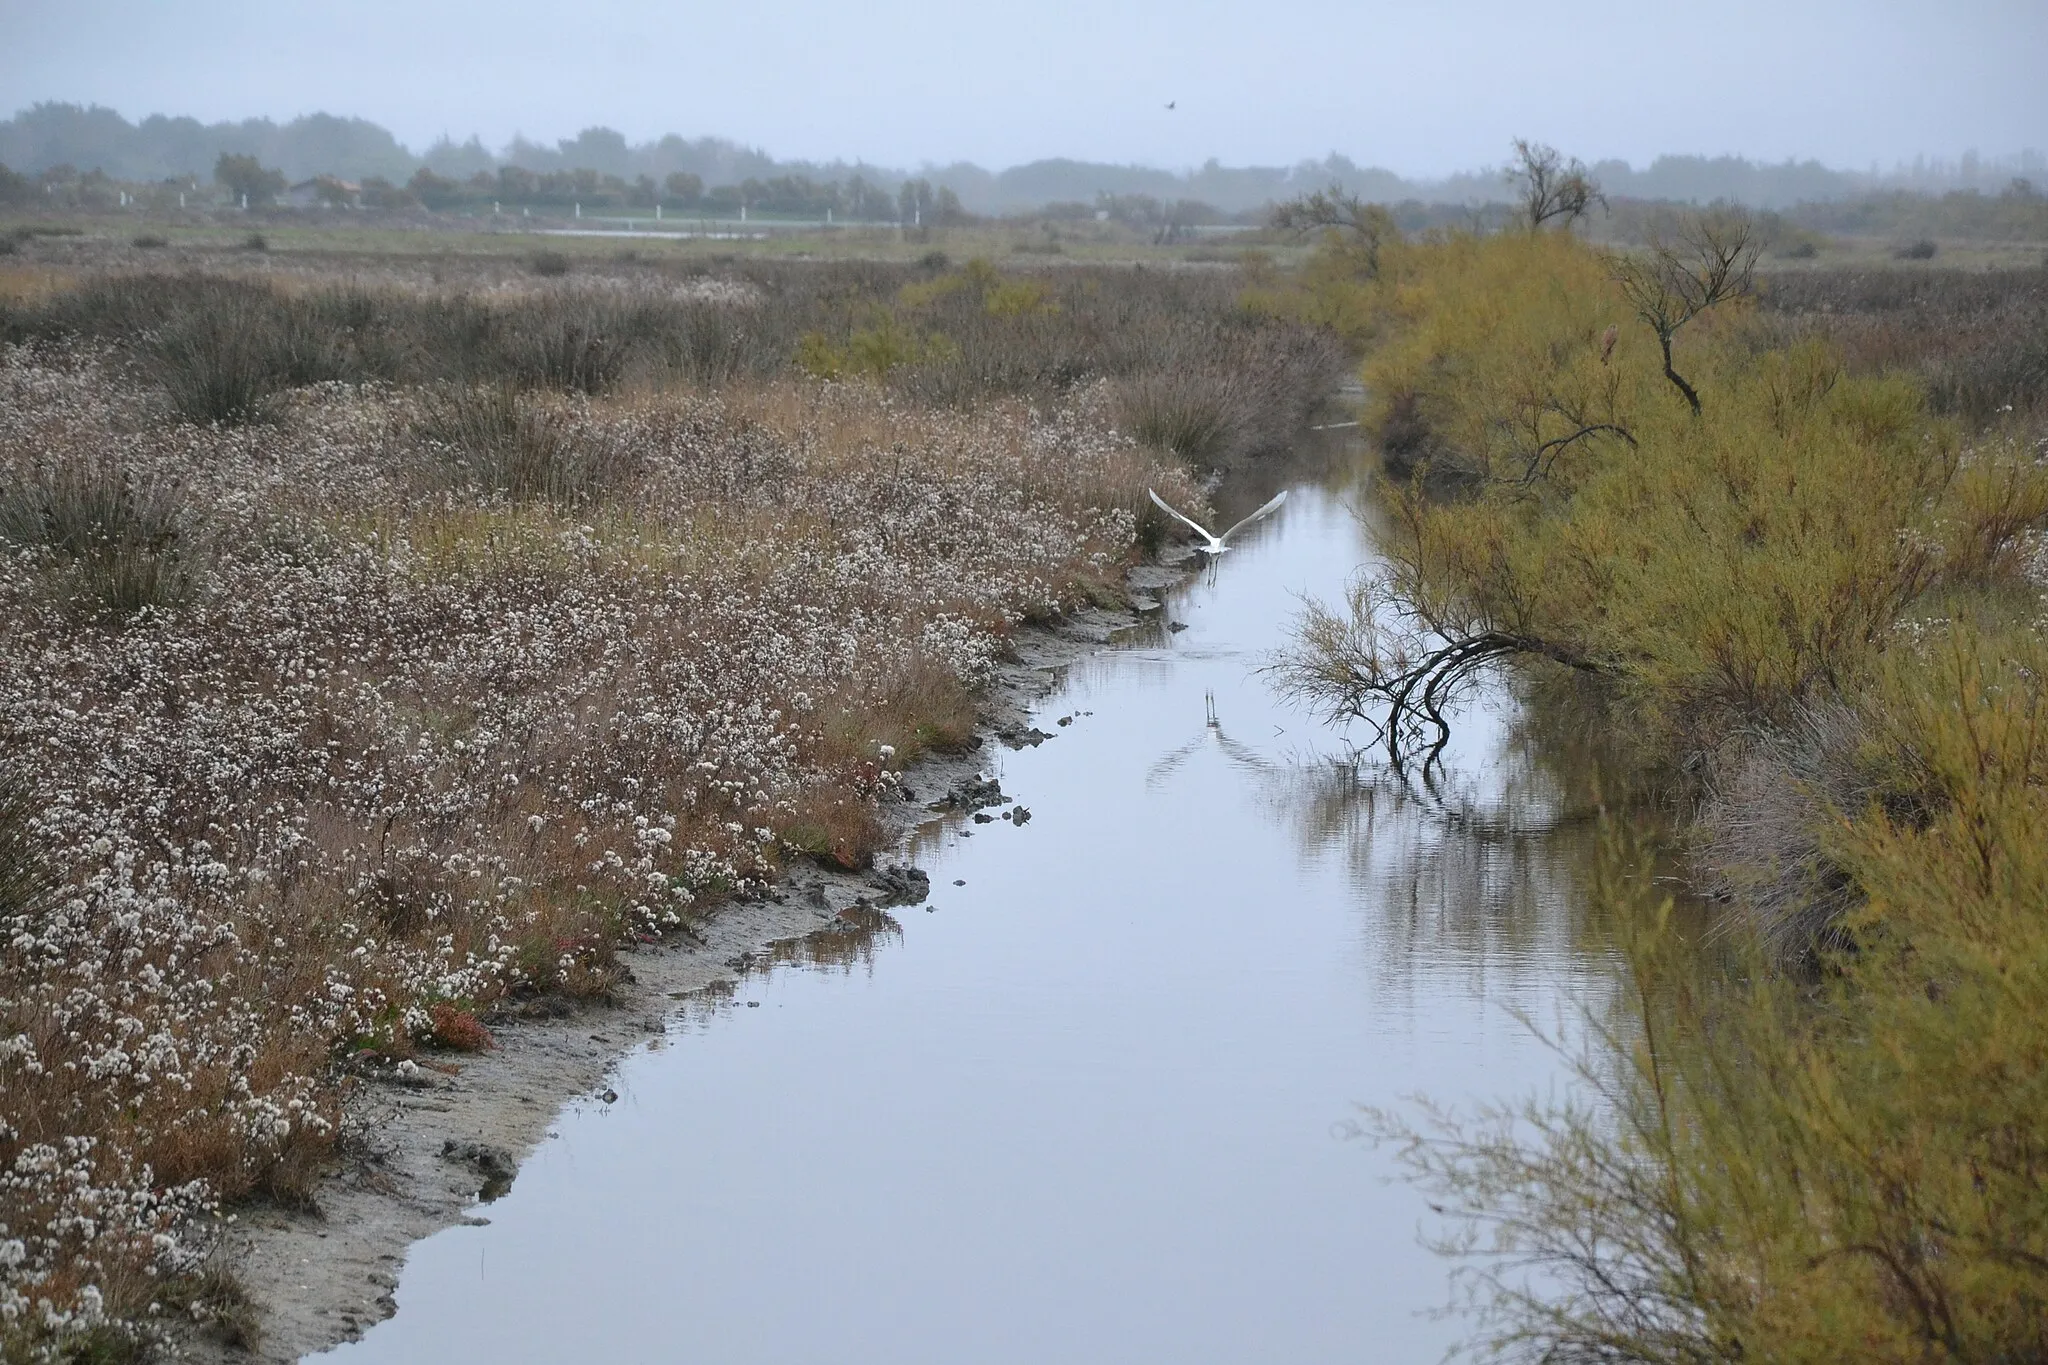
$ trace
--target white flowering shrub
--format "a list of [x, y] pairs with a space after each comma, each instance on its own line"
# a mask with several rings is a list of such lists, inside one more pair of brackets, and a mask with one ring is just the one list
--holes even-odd
[[934, 412], [875, 391], [796, 385], [714, 396], [548, 399], [551, 439], [606, 476], [572, 498], [513, 498], [501, 483], [464, 480], [433, 434], [431, 390], [316, 385], [291, 391], [272, 424], [220, 429], [176, 424], [109, 352], [0, 350], [0, 495], [87, 464], [151, 495], [158, 535], [188, 581], [175, 600], [92, 597], [35, 513], [0, 524], [0, 777], [11, 785], [20, 877], [0, 875], [0, 1341], [55, 1340], [105, 1316], [143, 1312], [160, 1280], [190, 1268], [193, 1215], [231, 1199], [301, 1193], [338, 1132], [340, 1079], [352, 1057], [487, 1040], [475, 1017], [510, 996], [607, 991], [620, 936], [684, 932], [725, 898], [763, 886], [794, 855], [858, 865], [875, 851], [874, 797], [922, 748], [966, 739], [979, 688], [1017, 625], [1099, 597], [1131, 556], [1146, 484], [1196, 506], [1189, 481], [1109, 430], [1098, 388], [1042, 414], [1016, 402]]

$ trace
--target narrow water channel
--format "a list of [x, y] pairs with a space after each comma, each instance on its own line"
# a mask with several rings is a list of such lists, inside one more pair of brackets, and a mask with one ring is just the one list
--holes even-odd
[[1555, 801], [1500, 695], [1466, 718], [1435, 791], [1359, 777], [1340, 738], [1283, 703], [1254, 669], [1284, 638], [1301, 592], [1332, 596], [1372, 550], [1341, 481], [1308, 481], [1208, 577], [1168, 597], [1169, 629], [1075, 664], [1045, 703], [1037, 724], [1056, 739], [997, 758], [1002, 787], [1031, 810], [1030, 822], [935, 826], [911, 852], [933, 877], [932, 905], [901, 908], [860, 953], [805, 954], [743, 980], [732, 997], [681, 1009], [668, 1034], [620, 1063], [616, 1103], [569, 1108], [482, 1226], [449, 1229], [412, 1249], [397, 1290], [398, 1315], [323, 1359], [344, 1362], [697, 1361], [733, 1365], [1436, 1361], [1462, 1325], [1431, 1314], [1449, 1299], [1447, 1267], [1417, 1244], [1429, 1210], [1382, 1154], [1344, 1134], [1360, 1105], [1514, 1095], [1548, 1084], [1558, 1066], [1514, 1014], [1548, 1018], [1607, 978], [1571, 892], [1579, 836], [1547, 834]]

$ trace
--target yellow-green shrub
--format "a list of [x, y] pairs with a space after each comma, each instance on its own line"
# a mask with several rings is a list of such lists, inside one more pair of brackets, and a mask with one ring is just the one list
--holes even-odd
[[1794, 701], [1857, 688], [1903, 611], [1934, 582], [2011, 577], [2019, 536], [2048, 512], [2048, 473], [2030, 459], [1980, 453], [1965, 462], [1956, 429], [1927, 415], [1919, 388], [1903, 376], [1851, 376], [1822, 341], [1758, 351], [1736, 307], [1703, 317], [1680, 337], [1678, 361], [1704, 399], [1700, 417], [1664, 378], [1654, 335], [1631, 317], [1602, 256], [1563, 234], [1513, 234], [1413, 245], [1402, 252], [1384, 300], [1387, 338], [1363, 367], [1375, 424], [1404, 421], [1423, 430], [1422, 478], [1393, 491], [1395, 587], [1447, 636], [1500, 631], [1543, 653], [1607, 673], [1673, 744], [1728, 724], [1783, 721]]
[[1248, 278], [1240, 298], [1248, 309], [1328, 329], [1353, 347], [1365, 348], [1377, 339], [1387, 322], [1386, 305], [1393, 275], [1407, 245], [1394, 233], [1383, 233], [1368, 241], [1335, 229], [1326, 231], [1316, 251], [1298, 269], [1282, 272], [1262, 253], [1247, 253], [1243, 263]]
[[958, 355], [957, 348], [944, 336], [920, 333], [907, 326], [893, 314], [879, 309], [869, 325], [853, 330], [841, 343], [818, 331], [805, 333], [799, 340], [796, 355], [797, 366], [813, 376], [828, 379], [880, 379], [902, 366], [942, 363]]
[[2034, 630], [1991, 638], [1962, 627], [1888, 660], [1873, 688], [1881, 745], [1909, 802], [1839, 814], [1826, 840], [1867, 898], [1845, 925], [1856, 946], [1823, 956], [1818, 976], [1802, 986], [1753, 957], [1736, 973], [1705, 975], [1669, 911], [1646, 898], [1646, 864], [1624, 850], [1609, 858], [1593, 894], [1612, 912], [1630, 970], [1611, 1009], [1589, 1012], [1577, 1059], [1586, 1100], [1505, 1105], [1463, 1122], [1437, 1110], [1420, 1130], [1388, 1114], [1374, 1116], [1378, 1133], [1404, 1143], [1408, 1164], [1464, 1228], [1445, 1247], [1466, 1257], [1493, 1352], [1507, 1358], [1665, 1361], [1890, 1362], [2039, 1360], [2048, 1354], [2048, 1029], [2048, 650]]
[[1586, 1021], [1579, 1101], [1512, 1104], [1461, 1123], [1439, 1112], [1422, 1132], [1383, 1114], [1377, 1122], [1470, 1232], [1447, 1249], [1480, 1256], [1478, 1292], [1496, 1355], [1540, 1360], [2007, 1361], [2048, 1359], [2048, 660], [2025, 553], [2048, 517], [2048, 467], [2019, 441], [1977, 443], [1929, 413], [1920, 383], [1896, 374], [1848, 372], [1823, 337], [1770, 346], [1735, 307], [1704, 315], [1680, 335], [1674, 362], [1700, 394], [1699, 415], [1666, 378], [1654, 335], [1631, 315], [1600, 256], [1565, 236], [1516, 235], [1412, 245], [1373, 288], [1379, 345], [1364, 365], [1374, 422], [1406, 439], [1424, 477], [1390, 491], [1392, 569], [1357, 594], [1351, 617], [1312, 616], [1294, 677], [1305, 689], [1375, 696], [1361, 681], [1411, 668], [1417, 643], [1487, 639], [1606, 674], [1612, 715], [1670, 764], [1691, 748], [1743, 751], [1750, 780], [1793, 784], [1794, 769], [1745, 736], [1827, 732], [1861, 748], [1831, 766], [1850, 777], [1774, 804], [1781, 847], [1812, 853], [1798, 882], [1766, 864], [1774, 831], [1744, 826], [1750, 881], [1832, 894], [1824, 915], [1785, 918], [1830, 929], [1789, 976], [1764, 944], [1736, 949], [1737, 971], [1705, 972], [1633, 855], [1616, 855], [1593, 897], [1614, 912], [1628, 987]]
[[987, 316], [998, 318], [1057, 313], [1060, 305], [1051, 298], [1051, 290], [1041, 281], [1006, 276], [986, 259], [974, 258], [959, 271], [903, 286], [896, 299], [903, 308], [913, 310], [928, 308], [958, 293], [969, 292], [978, 300]]

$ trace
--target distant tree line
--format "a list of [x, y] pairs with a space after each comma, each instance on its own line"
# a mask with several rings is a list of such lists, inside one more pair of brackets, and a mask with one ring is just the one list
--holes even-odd
[[[210, 175], [124, 183], [97, 169], [82, 172], [67, 164], [25, 175], [0, 162], [0, 207], [99, 212], [129, 205], [154, 211], [247, 205], [267, 209], [284, 197], [297, 205], [387, 212], [646, 212], [657, 203], [671, 213], [738, 217], [742, 206], [752, 215], [941, 227], [972, 222], [976, 217], [952, 188], [924, 176], [890, 187], [859, 174], [823, 182], [803, 175], [751, 177], [732, 184], [705, 186], [690, 172], [628, 179], [589, 170], [537, 172], [506, 165], [459, 179], [421, 167], [403, 181], [322, 174], [296, 183], [254, 156], [222, 153]], [[2048, 242], [2048, 202], [2036, 181], [2015, 177], [1996, 193], [1954, 191], [1941, 195], [1883, 192], [1843, 201], [1815, 201], [1763, 212], [1757, 222], [1775, 254], [1810, 254], [1826, 235], [1890, 236], [1900, 241], [1947, 238]], [[1495, 181], [1494, 198], [1483, 205], [1416, 198], [1380, 203], [1342, 189], [1340, 181], [1281, 203], [1276, 226], [1304, 230], [1334, 228], [1411, 235], [1446, 228], [1491, 232], [1530, 218], [1532, 205], [1513, 202], [1534, 187], [1538, 201], [1532, 208], [1547, 221], [1556, 204], [1545, 205], [1543, 188]], [[1164, 243], [1189, 240], [1205, 225], [1275, 221], [1272, 205], [1231, 213], [1208, 202], [1146, 194], [1103, 193], [1033, 205], [1025, 214], [1050, 224], [1105, 218]], [[1585, 219], [1600, 239], [1635, 243], [1652, 236], [1672, 201], [1613, 196], [1588, 169], [1568, 162], [1556, 167], [1565, 219]]]
[[1879, 188], [1880, 179], [1803, 162], [1766, 166], [1735, 158], [1662, 157], [1640, 172], [1620, 162], [1567, 162], [1547, 147], [1517, 144], [1506, 183], [1499, 171], [1418, 183], [1335, 156], [1286, 168], [1227, 168], [1213, 161], [1188, 173], [1050, 159], [995, 173], [962, 162], [911, 176], [867, 165], [786, 163], [723, 139], [668, 137], [635, 147], [614, 129], [590, 128], [549, 148], [518, 138], [498, 156], [474, 139], [459, 144], [445, 138], [417, 158], [382, 129], [363, 121], [314, 114], [279, 126], [263, 119], [210, 125], [158, 116], [132, 125], [109, 109], [43, 103], [0, 123], [0, 205], [86, 210], [277, 204], [391, 211], [648, 211], [948, 226], [988, 213], [1026, 213], [1052, 221], [1106, 218], [1165, 242], [1185, 239], [1207, 224], [1263, 221], [1274, 204], [1304, 203], [1317, 194], [1379, 209], [1389, 224], [1408, 234], [1445, 226], [1491, 230], [1532, 214], [1576, 220], [1597, 207], [1595, 231], [1611, 239], [1636, 240], [1664, 203], [1723, 199], [1775, 211], [1770, 236], [1805, 233], [2048, 240], [2048, 160], [2033, 152], [1998, 163], [1972, 157], [1899, 169], [1921, 189]]
[[2016, 177], [1995, 194], [1956, 190], [1937, 196], [1898, 190], [1867, 195], [1853, 200], [1807, 204], [1784, 216], [1811, 231], [1857, 235], [1879, 234], [1952, 236], [2014, 240], [2038, 240], [2048, 236], [2048, 181]]
[[[496, 152], [476, 140], [444, 139], [415, 156], [385, 129], [364, 120], [317, 113], [280, 124], [265, 119], [203, 124], [194, 118], [149, 117], [131, 124], [113, 109], [43, 102], [0, 121], [0, 162], [32, 175], [67, 165], [119, 183], [207, 178], [221, 155], [252, 156], [294, 184], [332, 175], [339, 182], [408, 187], [419, 170], [466, 189], [509, 168], [535, 177], [531, 199], [499, 185], [493, 199], [549, 204], [559, 199], [562, 182], [547, 177], [593, 173], [596, 187], [568, 192], [611, 195], [620, 206], [650, 183], [662, 197], [672, 176], [695, 176], [703, 187], [760, 187], [764, 212], [835, 213], [870, 219], [899, 211], [902, 184], [922, 179], [938, 191], [949, 189], [965, 211], [988, 213], [1034, 210], [1047, 204], [1089, 205], [1144, 196], [1164, 205], [1202, 203], [1220, 215], [1237, 215], [1331, 186], [1366, 202], [1485, 205], [1501, 201], [1498, 170], [1482, 170], [1434, 181], [1409, 179], [1337, 155], [1284, 167], [1223, 167], [1216, 159], [1186, 173], [1052, 158], [996, 172], [966, 162], [909, 172], [862, 164], [778, 160], [766, 152], [723, 139], [672, 136], [634, 145], [620, 132], [600, 126], [548, 145], [519, 138]], [[1922, 159], [1881, 172], [1832, 169], [1814, 161], [1763, 164], [1735, 157], [1665, 156], [1638, 170], [1621, 161], [1596, 162], [1585, 172], [1615, 198], [1707, 202], [1724, 198], [1762, 209], [1861, 198], [1885, 189], [1937, 193], [1976, 190], [1995, 195], [2017, 177], [2048, 184], [2048, 159], [2036, 151], [2001, 160], [1968, 154], [1949, 162]], [[837, 183], [847, 196], [856, 181], [899, 200], [896, 211], [877, 216], [874, 203], [832, 202], [821, 188]], [[424, 181], [414, 198], [447, 193]]]
[[190, 117], [151, 116], [133, 125], [111, 109], [44, 102], [0, 122], [0, 162], [24, 171], [37, 172], [64, 165], [99, 171], [117, 182], [147, 182], [208, 177], [221, 154], [252, 156], [297, 182], [325, 172], [350, 180], [379, 175], [403, 181], [420, 162], [386, 130], [366, 120], [314, 114], [280, 125], [266, 119], [204, 124]]

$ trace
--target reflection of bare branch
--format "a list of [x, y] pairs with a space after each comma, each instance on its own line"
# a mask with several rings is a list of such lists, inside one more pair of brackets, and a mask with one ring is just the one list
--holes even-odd
[[1391, 767], [1369, 748], [1342, 760], [1280, 765], [1260, 786], [1274, 817], [1293, 829], [1306, 857], [1334, 854], [1345, 861], [1355, 882], [1370, 889], [1359, 903], [1376, 946], [1371, 956], [1389, 989], [1406, 988], [1424, 964], [1482, 973], [1480, 988], [1491, 994], [1547, 954], [1584, 952], [1595, 925], [1583, 913], [1588, 901], [1574, 889], [1596, 843], [1598, 803], [1562, 786], [1547, 748], [1527, 724], [1516, 724], [1504, 745], [1479, 766]]
[[1364, 812], [1368, 826], [1391, 814], [1421, 828], [1406, 835], [1412, 843], [1427, 833], [1440, 840], [1456, 840], [1483, 849], [1503, 849], [1526, 843], [1541, 843], [1588, 824], [1598, 816], [1598, 803], [1567, 802], [1554, 781], [1531, 759], [1506, 772], [1451, 771], [1441, 764], [1431, 767], [1395, 766], [1360, 750], [1345, 760], [1294, 770], [1288, 799], [1302, 809], [1320, 812], [1303, 827], [1313, 843], [1327, 842], [1357, 830], [1357, 814]]
[[1226, 755], [1237, 768], [1251, 772], [1265, 772], [1271, 765], [1266, 759], [1248, 746], [1229, 737], [1218, 726], [1212, 729], [1218, 749]]
[[1155, 788], [1177, 773], [1189, 758], [1204, 747], [1208, 736], [1204, 733], [1189, 740], [1155, 761], [1148, 769], [1145, 784], [1148, 789]]

